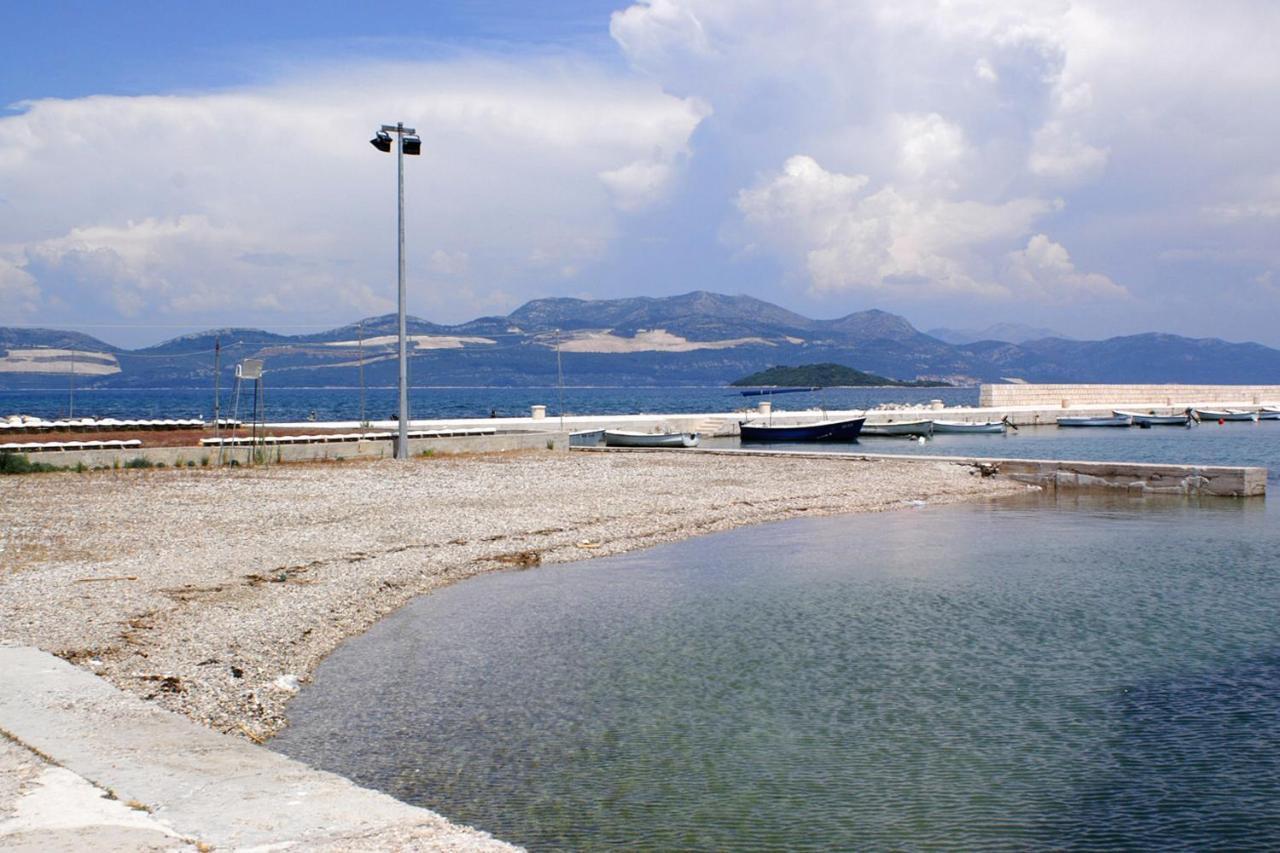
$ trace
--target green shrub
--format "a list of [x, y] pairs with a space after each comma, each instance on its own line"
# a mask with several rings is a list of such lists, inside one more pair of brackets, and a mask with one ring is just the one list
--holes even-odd
[[152, 461], [145, 457], [135, 457], [125, 462], [123, 467], [129, 469], [145, 469], [157, 467]]
[[7, 474], [17, 474], [40, 473], [64, 470], [58, 466], [40, 462], [32, 462], [26, 454], [14, 453], [7, 451], [0, 451], [0, 475]]

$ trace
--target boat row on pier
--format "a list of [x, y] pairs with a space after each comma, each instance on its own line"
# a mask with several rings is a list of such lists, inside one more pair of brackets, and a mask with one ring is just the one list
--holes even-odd
[[1055, 421], [1059, 427], [1111, 427], [1124, 428], [1134, 426], [1145, 428], [1156, 426], [1177, 426], [1190, 427], [1193, 423], [1205, 421], [1224, 423], [1229, 421], [1240, 422], [1256, 422], [1260, 420], [1280, 420], [1280, 407], [1264, 406], [1257, 410], [1225, 409], [1219, 410], [1211, 409], [1189, 408], [1180, 414], [1158, 415], [1153, 412], [1145, 413], [1116, 410], [1109, 416], [1060, 417]]

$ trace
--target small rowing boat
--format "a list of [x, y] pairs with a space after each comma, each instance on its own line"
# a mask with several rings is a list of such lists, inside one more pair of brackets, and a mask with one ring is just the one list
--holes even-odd
[[1259, 420], [1280, 420], [1280, 407], [1268, 406], [1263, 406], [1258, 413]]
[[1111, 417], [1061, 417], [1056, 419], [1057, 425], [1061, 427], [1132, 427], [1132, 419], [1127, 416], [1116, 415]]
[[604, 430], [604, 437], [605, 445], [609, 447], [670, 448], [689, 448], [696, 447], [699, 442], [699, 433], [646, 433], [616, 430]]
[[865, 417], [856, 419], [819, 421], [814, 423], [794, 425], [779, 425], [751, 424], [747, 422], [739, 422], [741, 442], [821, 442], [852, 441], [857, 439], [864, 425]]
[[1190, 420], [1190, 415], [1186, 413], [1174, 415], [1161, 415], [1114, 411], [1113, 415], [1117, 417], [1127, 417], [1131, 419], [1133, 424], [1140, 427], [1161, 425], [1176, 426], [1186, 426]]
[[1005, 434], [1007, 427], [1005, 421], [989, 422], [969, 422], [938, 420], [932, 421], [934, 434], [962, 433], [967, 434]]
[[861, 433], [864, 436], [887, 437], [892, 436], [931, 436], [933, 432], [933, 420], [916, 420], [912, 421], [891, 422], [864, 426]]
[[1213, 410], [1195, 409], [1196, 415], [1202, 420], [1225, 421], [1250, 421], [1257, 422], [1259, 413], [1240, 410]]

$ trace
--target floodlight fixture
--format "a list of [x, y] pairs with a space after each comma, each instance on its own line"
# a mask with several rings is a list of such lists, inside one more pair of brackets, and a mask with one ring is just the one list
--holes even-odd
[[384, 153], [390, 153], [391, 147], [391, 140], [390, 136], [387, 132], [379, 130], [374, 137], [369, 141], [373, 146]]
[[421, 139], [417, 136], [405, 136], [402, 143], [404, 155], [416, 156], [421, 154]]

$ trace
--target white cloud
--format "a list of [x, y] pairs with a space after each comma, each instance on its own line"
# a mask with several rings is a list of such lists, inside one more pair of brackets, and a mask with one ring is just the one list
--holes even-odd
[[[352, 309], [384, 305], [395, 292], [395, 163], [365, 141], [380, 124], [402, 118], [423, 137], [423, 156], [405, 159], [406, 220], [411, 309], [441, 319], [466, 320], [492, 289], [538, 290], [551, 254], [557, 271], [592, 263], [617, 234], [616, 212], [658, 204], [680, 177], [692, 133], [707, 112], [704, 104], [663, 94], [655, 84], [564, 61], [529, 60], [522, 63], [460, 62], [345, 67], [339, 72], [315, 71], [270, 85], [209, 94], [36, 101], [0, 121], [0, 179], [8, 203], [0, 206], [0, 252], [25, 278], [7, 272], [7, 289], [38, 287], [37, 301], [83, 307], [82, 315], [184, 318], [196, 323], [346, 322]], [[458, 294], [469, 291], [477, 305], [460, 304]]]
[[[1274, 222], [1280, 196], [1257, 189], [1280, 165], [1274, 140], [1280, 135], [1280, 71], [1271, 42], [1280, 27], [1280, 4], [1244, 1], [1214, 6], [1183, 0], [1105, 3], [1098, 0], [820, 0], [800, 5], [747, 0], [668, 0], [638, 4], [613, 17], [612, 35], [632, 62], [673, 92], [704, 98], [714, 110], [699, 136], [720, 140], [737, 171], [736, 213], [743, 227], [727, 226], [729, 238], [782, 262], [792, 284], [831, 295], [873, 289], [885, 294], [953, 288], [1001, 297], [1048, 299], [1114, 296], [1105, 274], [1065, 271], [1054, 247], [1034, 241], [1045, 230], [1103, 268], [1132, 269], [1134, 255], [1155, 258], [1189, 244], [1256, 260], [1275, 257], [1261, 223]], [[1172, 288], [1181, 287], [1203, 317], [1214, 314], [1214, 293], [1203, 287], [1204, 269], [1175, 274], [1154, 264], [1125, 281], [1136, 311], [1160, 317]], [[779, 163], [801, 151], [828, 176], [856, 177], [865, 186], [835, 214], [820, 214], [833, 199], [815, 180], [793, 192], [805, 174], [775, 173]], [[976, 217], [978, 232], [991, 221], [1015, 222], [994, 239], [959, 239], [964, 210]], [[1030, 288], [1009, 278], [1011, 268], [1038, 283]], [[788, 205], [803, 211], [797, 220], [781, 215]]]
[[0, 305], [4, 306], [6, 318], [10, 323], [26, 320], [34, 316], [40, 307], [40, 292], [35, 280], [24, 268], [0, 256]]
[[889, 186], [867, 193], [868, 176], [829, 172], [809, 156], [793, 156], [781, 172], [738, 194], [737, 204], [754, 244], [781, 253], [803, 266], [814, 289], [820, 293], [853, 290], [907, 293], [922, 296], [944, 292], [964, 292], [994, 296], [1008, 293], [982, 259], [981, 248], [1025, 235], [1034, 220], [1053, 208], [1051, 203], [1037, 198], [1018, 198], [999, 204], [944, 200]]
[[1035, 234], [1028, 242], [1026, 248], [1009, 254], [1008, 276], [1020, 295], [1057, 302], [1064, 302], [1092, 298], [1123, 298], [1129, 295], [1127, 290], [1104, 275], [1097, 273], [1084, 273], [1077, 270], [1066, 249], [1043, 234]]

